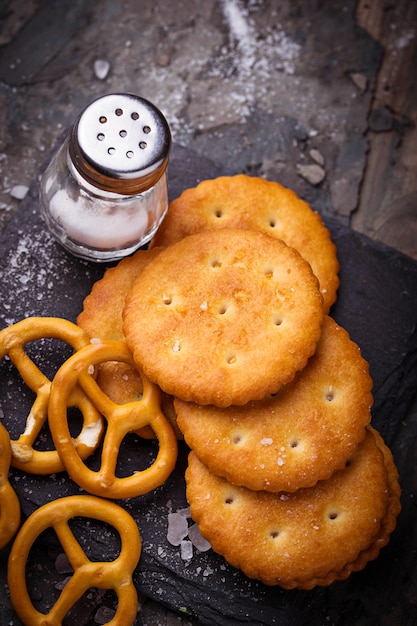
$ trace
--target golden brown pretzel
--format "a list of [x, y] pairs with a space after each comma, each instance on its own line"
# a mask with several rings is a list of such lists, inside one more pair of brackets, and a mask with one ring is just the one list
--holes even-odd
[[0, 550], [12, 539], [19, 526], [21, 514], [19, 499], [9, 481], [8, 476], [11, 460], [11, 446], [8, 432], [4, 426], [0, 422]]
[[[132, 574], [138, 562], [141, 551], [141, 540], [137, 524], [131, 515], [115, 503], [88, 495], [67, 496], [46, 504], [35, 511], [24, 523], [15, 540], [10, 553], [8, 565], [8, 581], [12, 603], [20, 619], [26, 624], [33, 626], [59, 626], [69, 610], [89, 588], [112, 589], [117, 594], [118, 604], [116, 614], [107, 626], [131, 626], [137, 614], [138, 602], [137, 593], [132, 580]], [[54, 529], [74, 571], [74, 573], [63, 589], [57, 601], [46, 615], [38, 611], [33, 605], [27, 589], [25, 572], [28, 555], [33, 544], [39, 535], [50, 527]], [[96, 519], [112, 525], [120, 535], [121, 547], [118, 557], [112, 561], [93, 562], [89, 560], [70, 528], [68, 521], [76, 516]]]
[[[51, 382], [40, 370], [26, 353], [25, 348], [27, 343], [44, 338], [49, 338], [62, 340], [77, 350], [89, 344], [90, 340], [86, 333], [76, 325], [64, 319], [51, 317], [28, 317], [0, 331], [0, 359], [7, 354], [28, 387], [37, 395], [27, 418], [25, 429], [17, 440], [12, 440], [12, 465], [26, 473], [45, 474], [63, 471], [64, 467], [56, 450], [37, 451], [33, 446], [43, 426], [47, 420], [47, 414]], [[103, 431], [103, 419], [79, 388], [75, 388], [68, 400], [68, 406], [78, 407], [83, 415], [83, 427], [81, 433], [74, 439], [78, 454], [83, 458], [89, 456], [97, 447]]]
[[[55, 446], [71, 478], [80, 486], [93, 495], [111, 498], [126, 498], [138, 496], [150, 491], [163, 483], [174, 468], [177, 456], [177, 440], [171, 425], [160, 410], [160, 393], [158, 387], [152, 383], [140, 372], [143, 384], [143, 394], [140, 400], [122, 404], [116, 404], [101, 390], [93, 375], [96, 365], [110, 361], [120, 361], [133, 366], [133, 360], [124, 342], [110, 340], [91, 344], [72, 355], [60, 368], [56, 374], [52, 383], [49, 410], [49, 423]], [[107, 428], [102, 445], [101, 466], [98, 472], [88, 468], [78, 454], [69, 432], [66, 414], [66, 408], [68, 401], [78, 384], [107, 421]], [[159, 450], [156, 458], [152, 464], [144, 470], [135, 472], [129, 476], [119, 478], [115, 474], [120, 445], [127, 434], [136, 432], [146, 425], [150, 425], [159, 442]]]

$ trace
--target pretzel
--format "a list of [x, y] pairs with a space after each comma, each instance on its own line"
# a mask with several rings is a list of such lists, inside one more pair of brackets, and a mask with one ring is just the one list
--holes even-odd
[[[136, 523], [131, 515], [115, 503], [88, 495], [75, 495], [56, 500], [40, 507], [25, 522], [17, 535], [10, 553], [8, 565], [8, 582], [11, 600], [16, 612], [23, 623], [33, 626], [59, 625], [70, 609], [90, 587], [115, 590], [118, 600], [117, 612], [107, 626], [130, 626], [136, 618], [138, 606], [138, 599], [136, 590], [132, 580], [132, 574], [139, 560], [142, 545], [139, 531]], [[74, 572], [48, 614], [41, 613], [33, 605], [27, 589], [25, 572], [27, 561], [32, 545], [40, 534], [50, 527], [53, 528], [68, 558]], [[119, 533], [121, 541], [120, 553], [114, 561], [90, 561], [69, 526], [69, 520], [77, 516], [95, 519], [111, 524]]]
[[4, 426], [0, 423], [0, 550], [10, 541], [16, 532], [20, 523], [21, 513], [19, 500], [15, 492], [8, 479], [8, 474], [11, 461], [11, 446], [8, 432]]
[[[26, 385], [36, 394], [36, 398], [27, 417], [25, 429], [18, 439], [11, 441], [12, 453], [11, 465], [27, 473], [46, 474], [64, 471], [64, 467], [56, 450], [43, 451], [34, 449], [33, 445], [47, 420], [51, 382], [40, 370], [24, 350], [27, 343], [44, 338], [50, 338], [62, 340], [77, 350], [91, 342], [88, 335], [76, 325], [64, 319], [51, 317], [28, 317], [0, 331], [0, 358], [8, 356], [19, 372]], [[78, 407], [83, 415], [83, 428], [75, 440], [78, 454], [84, 459], [97, 448], [103, 429], [103, 419], [79, 388], [75, 388], [68, 398], [68, 406]]]
[[[172, 427], [160, 409], [160, 392], [158, 387], [152, 383], [139, 371], [143, 385], [143, 392], [140, 400], [118, 405], [110, 399], [98, 385], [93, 375], [95, 367], [102, 362], [119, 361], [133, 366], [133, 360], [124, 342], [107, 340], [84, 347], [68, 359], [57, 372], [52, 383], [49, 410], [49, 423], [55, 446], [71, 478], [80, 486], [91, 494], [109, 498], [129, 498], [147, 493], [164, 482], [175, 466], [177, 455], [177, 440]], [[95, 471], [88, 468], [78, 454], [69, 432], [66, 416], [66, 407], [76, 385], [81, 387], [85, 393], [107, 421], [107, 429], [103, 440], [100, 469]], [[159, 448], [157, 456], [153, 463], [145, 469], [120, 478], [115, 475], [119, 449], [124, 437], [129, 433], [135, 433], [146, 425], [150, 426], [159, 442]]]

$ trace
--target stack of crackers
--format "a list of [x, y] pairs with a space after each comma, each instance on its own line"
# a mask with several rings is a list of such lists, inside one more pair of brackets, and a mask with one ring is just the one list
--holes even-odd
[[[125, 340], [139, 369], [163, 391], [164, 409], [179, 436], [190, 448], [186, 480], [191, 515], [214, 550], [247, 575], [270, 585], [306, 589], [344, 579], [377, 556], [395, 527], [400, 508], [398, 476], [391, 452], [371, 425], [372, 381], [360, 349], [328, 313], [337, 296], [339, 263], [330, 233], [317, 213], [291, 190], [260, 178], [239, 175], [204, 181], [172, 202], [165, 219], [148, 250], [141, 250], [112, 268], [94, 286], [77, 321], [94, 338]], [[115, 401], [125, 402], [141, 393], [139, 373], [125, 364], [103, 364], [98, 377], [101, 385]]]

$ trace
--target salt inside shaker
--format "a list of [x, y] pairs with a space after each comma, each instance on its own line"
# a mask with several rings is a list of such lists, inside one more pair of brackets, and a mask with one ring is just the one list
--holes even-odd
[[161, 112], [150, 102], [138, 96], [129, 94], [110, 94], [93, 101], [80, 115], [74, 123], [67, 138], [51, 161], [41, 179], [40, 188], [40, 210], [50, 230], [62, 246], [77, 257], [100, 262], [117, 260], [132, 253], [151, 239], [165, 216], [168, 206], [166, 172], [171, 144], [171, 136], [168, 124]]

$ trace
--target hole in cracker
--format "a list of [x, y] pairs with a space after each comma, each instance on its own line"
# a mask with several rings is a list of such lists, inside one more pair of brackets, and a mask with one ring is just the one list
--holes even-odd
[[275, 217], [271, 217], [270, 219], [269, 217], [269, 224], [270, 228], [276, 228], [277, 224], [277, 221]]
[[274, 273], [274, 269], [270, 267], [266, 267], [264, 270], [264, 275], [268, 278], [272, 278]]
[[278, 538], [281, 532], [275, 529], [273, 531], [272, 529], [269, 533], [270, 538], [274, 540]]
[[274, 325], [277, 326], [281, 326], [283, 322], [283, 320], [281, 316], [277, 315], [274, 319]]
[[292, 439], [289, 444], [292, 449], [293, 447], [293, 449], [298, 447], [299, 445], [299, 440], [297, 439]]
[[241, 443], [242, 439], [241, 435], [235, 435], [233, 438], [233, 443], [237, 445], [237, 444]]
[[165, 294], [164, 295], [163, 293], [162, 300], [165, 305], [169, 305], [172, 304], [172, 296]]
[[228, 495], [230, 496], [226, 496], [224, 500], [225, 504], [231, 505], [234, 501], [234, 496], [232, 495]]
[[337, 511], [336, 511], [333, 510], [328, 513], [328, 518], [331, 520], [336, 520], [339, 515]]
[[224, 315], [226, 313], [227, 309], [227, 305], [223, 304], [221, 304], [220, 306], [219, 304], [218, 312], [220, 315]]
[[221, 208], [215, 208], [214, 211], [214, 216], [217, 218], [221, 218], [223, 215], [223, 209]]
[[213, 268], [217, 268], [221, 267], [221, 262], [217, 259], [212, 259], [210, 262], [211, 267]]
[[235, 364], [237, 360], [236, 356], [234, 355], [229, 355], [231, 356], [227, 357], [227, 363], [230, 365]]
[[325, 395], [326, 400], [329, 402], [333, 401], [334, 397], [334, 391], [332, 387], [329, 387]]

